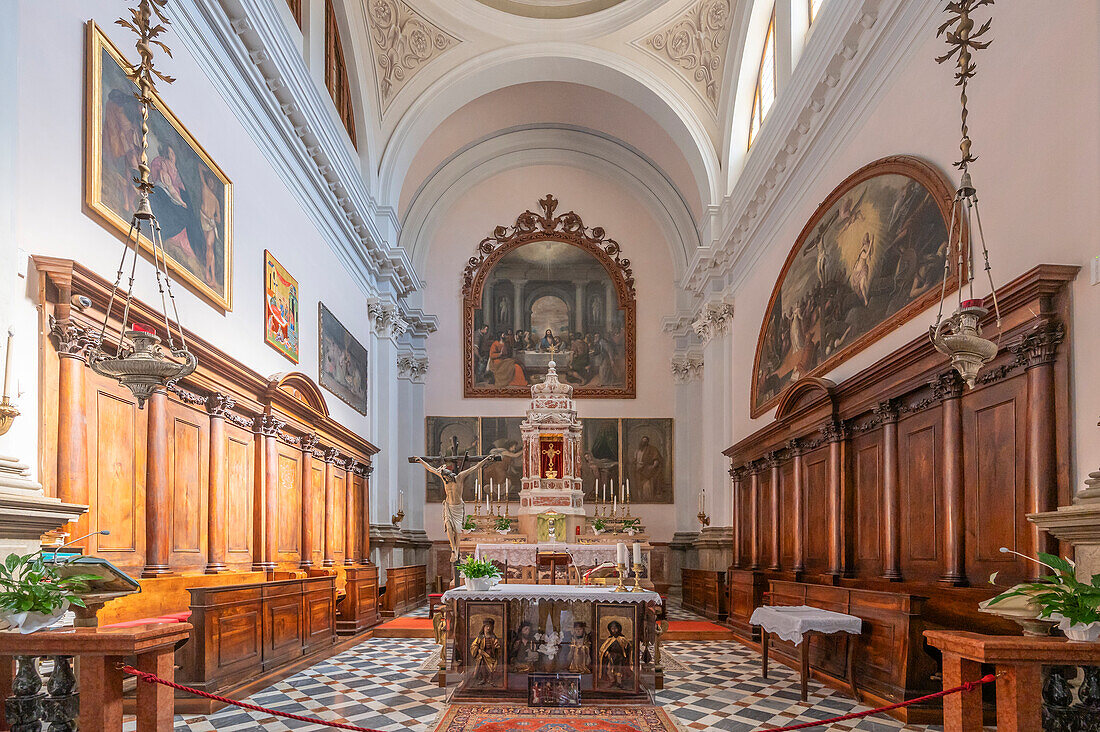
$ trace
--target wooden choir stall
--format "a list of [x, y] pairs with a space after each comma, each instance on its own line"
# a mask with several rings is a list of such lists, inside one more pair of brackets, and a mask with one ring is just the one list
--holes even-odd
[[[355, 635], [378, 623], [378, 569], [370, 563], [369, 477], [377, 447], [332, 419], [320, 388], [306, 375], [294, 372], [264, 377], [193, 333], [186, 333], [189, 349], [198, 356], [199, 369], [180, 383], [154, 393], [142, 410], [128, 389], [95, 374], [85, 360], [98, 333], [111, 289], [107, 281], [72, 260], [36, 257], [41, 323], [43, 361], [41, 399], [42, 480], [62, 501], [90, 506], [88, 511], [69, 531], [71, 537], [106, 530], [77, 544], [82, 552], [106, 559], [141, 580], [141, 593], [107, 603], [97, 617], [101, 626], [147, 622], [190, 622], [194, 630], [177, 655], [183, 681], [228, 695], [248, 684], [262, 684], [335, 651], [338, 634]], [[161, 314], [135, 301], [130, 316], [139, 322], [163, 322]]]
[[[976, 387], [968, 390], [925, 336], [917, 339], [840, 383], [808, 377], [792, 384], [780, 397], [773, 422], [724, 451], [731, 463], [734, 515], [734, 560], [726, 573], [729, 621], [738, 637], [749, 642], [758, 636], [748, 619], [760, 604], [808, 605], [858, 616], [864, 622], [861, 636], [814, 636], [809, 650], [812, 675], [842, 689], [847, 643], [853, 643], [858, 695], [871, 706], [890, 704], [939, 690], [942, 654], [924, 641], [924, 630], [961, 629], [994, 634], [1019, 634], [1012, 622], [978, 611], [978, 603], [1000, 592], [987, 582], [994, 571], [1002, 588], [1033, 576], [1037, 567], [998, 550], [1002, 545], [1034, 556], [1035, 551], [1058, 551], [1056, 543], [1025, 517], [1069, 502], [1070, 410], [1066, 340], [1069, 323], [1068, 287], [1078, 268], [1041, 264], [998, 290], [1003, 322], [1001, 352], [980, 374]], [[939, 722], [940, 706], [926, 703], [898, 712], [901, 719], [914, 722]], [[773, 656], [797, 669], [798, 655], [790, 643], [775, 642]]]

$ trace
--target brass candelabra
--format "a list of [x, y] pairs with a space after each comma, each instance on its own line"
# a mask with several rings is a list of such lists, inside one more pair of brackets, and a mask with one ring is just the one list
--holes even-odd
[[618, 576], [618, 585], [611, 591], [616, 592], [627, 592], [631, 590], [625, 586], [624, 582], [626, 569], [625, 564], [617, 563], [616, 565], [616, 569]]

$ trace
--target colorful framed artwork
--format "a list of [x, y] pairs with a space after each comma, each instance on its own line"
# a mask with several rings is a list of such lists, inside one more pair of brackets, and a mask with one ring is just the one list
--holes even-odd
[[636, 692], [639, 687], [638, 619], [638, 605], [628, 604], [598, 603], [595, 612], [595, 663], [596, 669], [595, 688], [601, 691]]
[[587, 228], [573, 210], [556, 216], [557, 199], [549, 194], [538, 202], [542, 212], [524, 211], [512, 226], [496, 226], [492, 236], [482, 240], [464, 272], [464, 397], [530, 397], [530, 386], [543, 381], [553, 360], [559, 379], [574, 385], [574, 397], [634, 398], [636, 310], [634, 282], [629, 260], [620, 257], [621, 247], [599, 227]]
[[[761, 324], [752, 376], [750, 412], [754, 419], [775, 405], [785, 390], [801, 378], [825, 374], [901, 324], [933, 305], [939, 299], [950, 226], [953, 189], [941, 172], [916, 157], [894, 156], [873, 162], [850, 175], [821, 204], [800, 233], [780, 273]], [[951, 271], [947, 291], [955, 291], [959, 273]]]
[[466, 601], [466, 619], [465, 648], [468, 652], [466, 663], [466, 688], [479, 690], [507, 690], [507, 658], [506, 649], [507, 641], [506, 606], [505, 602], [480, 602]]
[[[232, 310], [232, 182], [155, 92], [149, 114], [149, 163], [155, 187], [149, 203], [161, 226], [167, 265], [172, 276], [224, 311]], [[134, 95], [137, 88], [128, 75], [131, 65], [94, 22], [88, 21], [85, 162], [85, 202], [91, 213], [120, 235], [126, 237], [139, 197], [133, 182], [140, 156], [141, 126], [140, 106]], [[149, 254], [152, 250], [152, 242], [143, 235], [140, 246]]]
[[264, 332], [265, 342], [295, 363], [299, 363], [299, 340], [300, 336], [299, 315], [299, 298], [298, 283], [268, 250], [264, 250], [265, 265], [265, 327]]
[[320, 301], [318, 305], [319, 315], [319, 383], [364, 416], [368, 410], [368, 354], [366, 349]]
[[571, 673], [533, 673], [528, 676], [528, 707], [579, 707], [581, 692], [581, 674]]

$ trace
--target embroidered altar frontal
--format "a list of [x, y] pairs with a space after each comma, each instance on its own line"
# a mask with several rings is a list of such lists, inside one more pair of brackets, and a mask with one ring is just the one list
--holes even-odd
[[614, 592], [611, 588], [580, 586], [508, 584], [477, 592], [459, 588], [444, 594], [450, 616], [446, 676], [449, 701], [515, 701], [529, 699], [531, 678], [547, 674], [566, 674], [578, 680], [581, 705], [611, 702], [653, 702], [655, 675], [655, 620], [661, 597], [654, 592]]
[[450, 707], [435, 728], [435, 732], [534, 732], [547, 729], [548, 724], [557, 732], [675, 732], [679, 729], [662, 708], [649, 706], [600, 706], [550, 710], [511, 705], [481, 705], [457, 704]]

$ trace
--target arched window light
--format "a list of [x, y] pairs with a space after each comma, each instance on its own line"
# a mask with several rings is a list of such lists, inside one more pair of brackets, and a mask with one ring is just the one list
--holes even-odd
[[751, 146], [775, 98], [776, 84], [776, 50], [775, 27], [775, 14], [774, 8], [766, 36], [756, 83], [749, 134], [748, 146]]
[[811, 25], [816, 18], [820, 7], [825, 0], [808, 0], [809, 12], [809, 21]]

